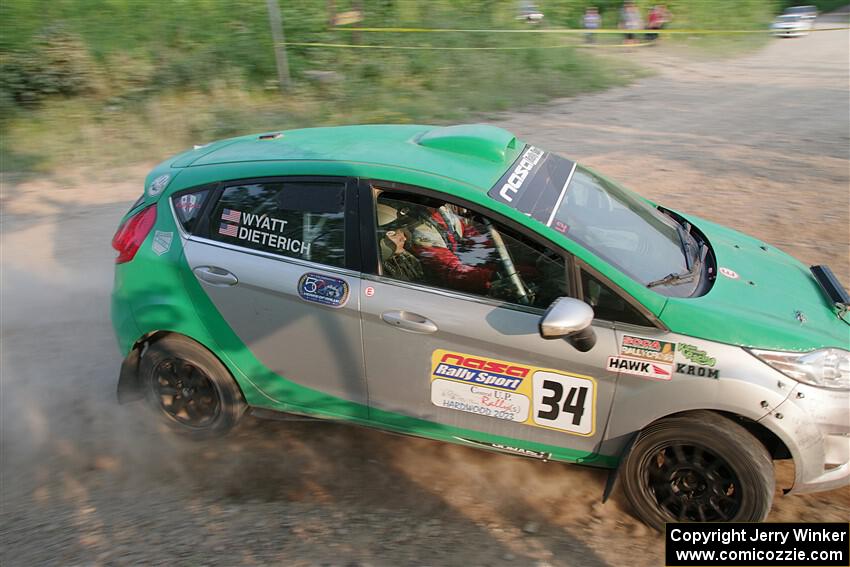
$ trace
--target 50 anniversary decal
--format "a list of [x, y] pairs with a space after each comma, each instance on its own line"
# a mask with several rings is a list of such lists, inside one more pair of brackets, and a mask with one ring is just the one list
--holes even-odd
[[436, 406], [525, 424], [531, 426], [553, 429], [577, 435], [589, 436], [595, 433], [596, 382], [589, 377], [500, 360], [443, 350], [437, 350], [432, 353], [431, 370], [431, 401]]
[[298, 283], [298, 292], [300, 297], [304, 300], [336, 308], [344, 306], [348, 299], [349, 295], [349, 287], [347, 282], [342, 279], [316, 273], [309, 272], [302, 275]]

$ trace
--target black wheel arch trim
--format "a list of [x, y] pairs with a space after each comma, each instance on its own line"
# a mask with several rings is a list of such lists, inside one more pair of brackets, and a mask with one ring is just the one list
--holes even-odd
[[[229, 371], [228, 365], [205, 344], [190, 336], [175, 331], [165, 330], [158, 330], [149, 332], [137, 339], [127, 356], [122, 362], [117, 387], [117, 399], [119, 404], [125, 404], [144, 399], [144, 390], [141, 383], [140, 376], [141, 360], [147, 347], [156, 342], [170, 336], [182, 337], [195, 343], [215, 357]], [[245, 397], [241, 384], [234, 378], [235, 383], [244, 401]]]

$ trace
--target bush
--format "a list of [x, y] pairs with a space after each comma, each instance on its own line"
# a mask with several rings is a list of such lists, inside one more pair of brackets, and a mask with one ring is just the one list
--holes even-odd
[[60, 26], [52, 26], [37, 36], [31, 51], [15, 51], [5, 54], [0, 65], [0, 99], [10, 99], [22, 106], [35, 106], [51, 95], [69, 97], [90, 94], [95, 91], [96, 75], [95, 66], [82, 40], [77, 36], [66, 31]]

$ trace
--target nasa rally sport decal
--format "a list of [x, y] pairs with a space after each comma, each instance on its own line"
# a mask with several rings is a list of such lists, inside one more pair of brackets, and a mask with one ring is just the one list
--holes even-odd
[[524, 185], [526, 181], [541, 161], [544, 154], [543, 150], [529, 145], [526, 150], [507, 173], [503, 177], [489, 192], [489, 196], [499, 201], [509, 204], [515, 201]]
[[625, 334], [622, 339], [620, 350], [620, 356], [612, 356], [608, 358], [607, 370], [627, 374], [658, 380], [670, 380], [672, 376], [676, 345], [674, 343], [651, 338], [644, 338]]
[[349, 294], [349, 287], [346, 281], [342, 279], [316, 273], [305, 273], [300, 278], [298, 284], [298, 292], [300, 297], [304, 300], [336, 308], [342, 307], [347, 302]]
[[596, 384], [593, 378], [501, 360], [439, 349], [433, 352], [431, 363], [431, 402], [438, 407], [459, 411], [585, 436], [593, 435], [595, 431]]

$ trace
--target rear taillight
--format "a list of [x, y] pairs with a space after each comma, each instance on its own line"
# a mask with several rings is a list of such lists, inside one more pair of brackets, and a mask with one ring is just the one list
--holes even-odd
[[139, 248], [146, 238], [154, 224], [156, 219], [156, 206], [152, 205], [137, 213], [121, 224], [112, 240], [112, 247], [119, 252], [115, 262], [118, 264], [128, 262], [132, 260]]

